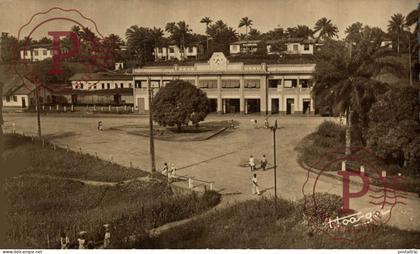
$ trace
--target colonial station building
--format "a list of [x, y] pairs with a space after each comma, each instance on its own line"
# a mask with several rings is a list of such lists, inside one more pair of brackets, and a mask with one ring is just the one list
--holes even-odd
[[220, 113], [252, 113], [257, 112], [274, 114], [279, 113], [289, 114], [300, 113], [307, 114], [314, 113], [314, 103], [310, 94], [311, 88], [313, 84], [312, 77], [316, 64], [246, 64], [239, 62], [230, 62], [222, 53], [218, 52], [213, 54], [207, 63], [195, 63], [191, 66], [182, 66], [178, 65], [145, 67], [133, 70], [134, 95], [134, 106], [141, 113], [149, 110], [148, 84], [155, 91], [169, 82], [178, 79], [187, 81], [206, 92], [211, 104], [211, 110]]

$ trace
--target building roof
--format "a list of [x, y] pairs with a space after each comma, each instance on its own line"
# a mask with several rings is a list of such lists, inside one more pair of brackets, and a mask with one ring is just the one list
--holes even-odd
[[111, 72], [99, 72], [95, 73], [76, 73], [68, 79], [71, 81], [89, 81], [108, 80], [132, 80], [132, 76], [127, 74]]
[[[266, 44], [281, 43], [315, 43], [315, 40], [313, 39], [301, 38], [282, 38], [284, 39], [276, 40], [266, 40], [265, 42]], [[251, 44], [257, 44], [261, 42], [263, 42], [263, 40], [241, 40], [231, 43], [230, 44], [230, 45], [234, 45]]]
[[70, 92], [71, 94], [80, 95], [117, 95], [115, 94], [124, 95], [133, 95], [133, 89], [131, 88], [118, 88], [114, 89], [110, 89], [92, 90], [79, 90], [75, 89]]
[[33, 92], [36, 87], [36, 85], [26, 78], [22, 76], [15, 74], [11, 76], [4, 83], [2, 88], [3, 90], [3, 94], [4, 96], [17, 95], [27, 95]]

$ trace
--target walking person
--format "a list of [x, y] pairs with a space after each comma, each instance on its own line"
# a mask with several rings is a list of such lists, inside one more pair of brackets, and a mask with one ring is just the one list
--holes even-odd
[[165, 161], [164, 166], [162, 170], [162, 174], [165, 175], [169, 180], [169, 167], [167, 163]]
[[110, 244], [111, 235], [110, 232], [109, 228], [109, 224], [106, 224], [104, 225], [105, 229], [104, 242], [103, 246], [105, 250], [106, 249], [109, 248]]
[[103, 129], [102, 121], [98, 121], [98, 123], [97, 127], [98, 131], [102, 131]]
[[268, 118], [265, 118], [264, 122], [264, 126], [267, 130], [269, 127], [269, 125]]
[[172, 163], [171, 166], [170, 170], [171, 172], [171, 178], [174, 179], [176, 178], [176, 168], [174, 163]]
[[264, 172], [266, 169], [266, 167], [268, 163], [265, 155], [263, 155], [261, 161], [261, 168]]
[[257, 175], [255, 174], [253, 174], [252, 183], [252, 194], [255, 195], [255, 194], [259, 195], [261, 194], [259, 188], [257, 179]]
[[255, 170], [255, 160], [253, 156], [251, 155], [250, 154], [249, 161], [250, 170], [253, 171]]
[[66, 234], [65, 232], [62, 232], [60, 236], [60, 241], [61, 249], [69, 249], [69, 245], [70, 243], [69, 238]]

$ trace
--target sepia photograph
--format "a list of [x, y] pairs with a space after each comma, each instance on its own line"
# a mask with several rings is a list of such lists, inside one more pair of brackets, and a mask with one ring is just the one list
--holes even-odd
[[104, 251], [163, 252], [185, 250], [231, 253], [236, 250], [316, 253], [343, 252], [417, 254], [420, 242], [420, 1], [412, 0], [55, 0], [0, 0], [0, 205], [0, 251], [11, 254], [37, 254], [70, 250], [100, 249]]

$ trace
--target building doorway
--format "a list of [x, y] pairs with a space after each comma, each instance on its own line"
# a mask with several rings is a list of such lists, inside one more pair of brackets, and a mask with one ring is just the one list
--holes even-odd
[[120, 105], [121, 101], [121, 95], [117, 94], [115, 94], [114, 97], [114, 102], [116, 105]]
[[217, 112], [217, 99], [209, 99], [209, 112]]
[[74, 93], [71, 97], [72, 104], [77, 104], [77, 95], [75, 94]]
[[310, 106], [311, 100], [309, 99], [303, 99], [303, 103], [302, 107], [303, 111], [303, 114], [309, 114], [310, 112]]
[[223, 112], [226, 113], [236, 113], [240, 111], [240, 99], [223, 99]]
[[294, 112], [294, 99], [292, 98], [287, 98], [286, 101], [286, 114], [293, 114]]
[[145, 112], [145, 99], [143, 98], [137, 98], [137, 103], [138, 111], [142, 113]]
[[276, 114], [279, 113], [279, 99], [277, 98], [273, 98], [271, 101], [272, 105], [271, 106], [271, 112], [272, 114]]
[[26, 102], [25, 97], [22, 97], [22, 108], [26, 108]]
[[260, 112], [260, 99], [246, 99], [246, 104], [247, 114], [251, 113], [255, 113]]

